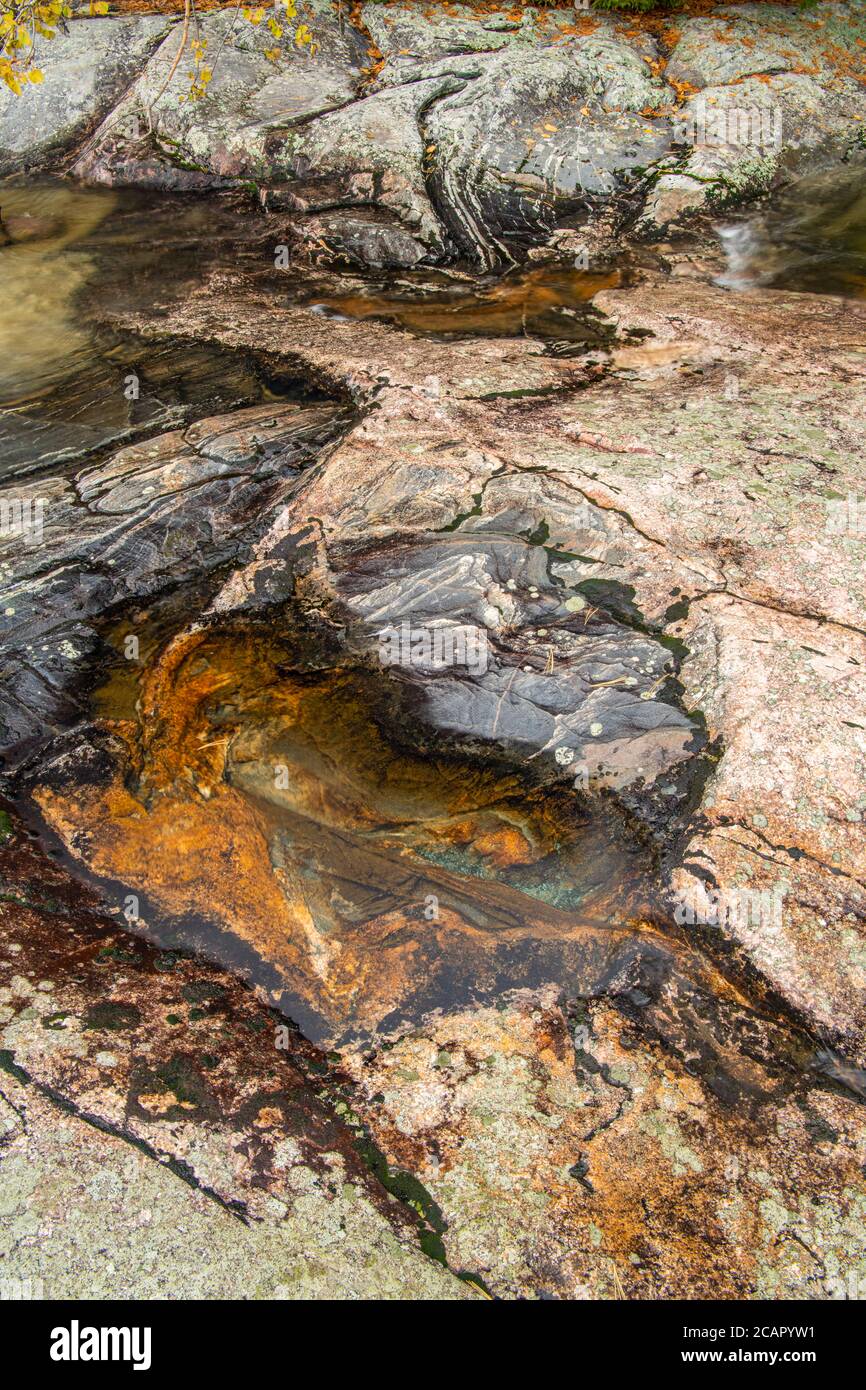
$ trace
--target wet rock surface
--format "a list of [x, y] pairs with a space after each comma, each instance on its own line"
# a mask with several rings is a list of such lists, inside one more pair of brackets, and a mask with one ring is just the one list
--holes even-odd
[[[9, 152], [35, 165], [61, 153], [77, 177], [94, 182], [192, 191], [251, 182], [269, 205], [285, 209], [294, 233], [313, 252], [377, 267], [446, 262], [461, 254], [483, 268], [507, 263], [560, 227], [589, 227], [611, 205], [621, 228], [635, 223], [652, 235], [704, 207], [729, 205], [766, 188], [817, 158], [836, 164], [859, 145], [864, 113], [862, 47], [866, 26], [862, 4], [823, 0], [806, 15], [789, 7], [738, 5], [655, 28], [615, 17], [560, 10], [491, 14], [456, 5], [446, 20], [416, 4], [361, 6], [351, 19], [320, 0], [311, 0], [308, 19], [317, 43], [316, 53], [274, 40], [264, 24], [254, 29], [227, 11], [202, 15], [199, 30], [215, 63], [213, 79], [201, 100], [189, 101], [187, 63], [176, 64], [181, 26], [162, 37], [163, 19], [98, 21], [107, 56], [95, 65], [96, 89], [81, 100], [82, 118], [70, 127], [67, 112], [46, 141], [41, 97], [28, 88], [15, 108], [16, 135]], [[75, 83], [80, 22], [45, 57], [47, 94]], [[122, 52], [126, 81], [116, 87], [117, 55]], [[89, 130], [109, 102], [112, 108], [97, 130]], [[129, 25], [136, 26], [133, 46], [124, 41]]]
[[[173, 1287], [138, 1261], [155, 1241], [179, 1279], [194, 1256], [196, 1290], [272, 1297], [839, 1298], [862, 1286], [864, 1179], [864, 539], [849, 502], [863, 487], [864, 306], [791, 289], [731, 292], [708, 281], [723, 265], [709, 243], [662, 243], [621, 278], [594, 279], [593, 334], [495, 336], [499, 306], [483, 291], [484, 337], [446, 316], [446, 339], [425, 313], [348, 311], [358, 283], [303, 292], [296, 268], [276, 285], [270, 267], [274, 211], [252, 229], [247, 255], [200, 264], [148, 305], [93, 289], [88, 309], [101, 331], [154, 352], [190, 341], [238, 365], [237, 393], [204, 409], [210, 388], [101, 429], [99, 446], [46, 434], [31, 477], [24, 444], [0, 500], [47, 499], [37, 544], [3, 538], [1, 614], [7, 627], [0, 709], [9, 811], [0, 817], [0, 1180], [4, 1261], [17, 1277], [45, 1278], [57, 1294], [110, 1287], [95, 1235], [108, 1204], [117, 1259], [136, 1292]], [[332, 161], [317, 193], [351, 203], [333, 215], [359, 261], [399, 243], [404, 263], [456, 252], [468, 215], [446, 216], [470, 190], [482, 211], [470, 238], [482, 262], [523, 216], [541, 226], [535, 189], [518, 184], [508, 136], [495, 198], [454, 144], [452, 204], [420, 166], [428, 121], [471, 122], [472, 101], [497, 101], [519, 51], [570, 121], [586, 96], [602, 145], [624, 111], [602, 112], [607, 58], [654, 110], [640, 121], [658, 135], [665, 71], [629, 65], [617, 44], [657, 60], [656, 41], [605, 21], [540, 52], [530, 23], [460, 17], [446, 29], [394, 5], [368, 25], [386, 60], [360, 93], [339, 96], [333, 72], [365, 56], [336, 27], [326, 80], [294, 127], [281, 106], [287, 84], [252, 55], [219, 110], [252, 120], [250, 143], [216, 151], [206, 108], [169, 138], [204, 142], [203, 180], [243, 177], [235, 157], [280, 161], [278, 197], [310, 200], [296, 218], [324, 217], [302, 142]], [[757, 43], [722, 43], [729, 67], [702, 68], [707, 20], [684, 21], [677, 82], [805, 79], [849, 98], [839, 44], [806, 75], [786, 68], [785, 10]], [[359, 108], [395, 141], [373, 158], [344, 162], [346, 121]], [[45, 418], [30, 402], [9, 408], [18, 441]], [[264, 350], [292, 391], [263, 391], [257, 365]], [[562, 51], [588, 38], [579, 73], [562, 76]], [[841, 7], [817, 6], [818, 45]], [[750, 40], [756, 20], [740, 6], [731, 22]], [[125, 178], [110, 152], [94, 177]], [[81, 1215], [73, 1233], [58, 1215], [69, 1204]]]
[[7, 1277], [31, 1282], [42, 1297], [241, 1298], [463, 1298], [474, 1292], [422, 1251], [431, 1228], [389, 1189], [398, 1183], [366, 1132], [346, 1124], [334, 1108], [342, 1077], [320, 1054], [233, 979], [177, 953], [157, 951], [115, 926], [61, 870], [35, 855], [25, 836], [4, 831], [0, 924], [2, 1048], [0, 1052], [0, 1266]]
[[[502, 1296], [635, 1297], [727, 1289], [732, 1296], [834, 1297], [839, 1271], [859, 1259], [862, 1017], [862, 839], [859, 832], [860, 541], [826, 529], [827, 506], [859, 476], [862, 310], [855, 304], [771, 292], [735, 298], [691, 279], [657, 277], [597, 297], [619, 340], [582, 358], [558, 358], [530, 339], [435, 342], [383, 324], [324, 319], [218, 275], [219, 313], [205, 289], [159, 322], [160, 335], [195, 334], [236, 352], [268, 332], [325, 390], [349, 392], [359, 417], [257, 514], [257, 536], [185, 628], [182, 610], [142, 646], [144, 670], [112, 677], [92, 709], [98, 722], [56, 740], [18, 782], [63, 842], [75, 875], [87, 869], [113, 907], [140, 891], [143, 930], [163, 934], [193, 908], [279, 967], [264, 988], [316, 1033], [315, 1014], [353, 1020], [378, 1035], [343, 1052], [360, 1092], [338, 1098], [393, 1165], [421, 1181], [450, 1264]], [[667, 906], [637, 896], [603, 908], [604, 922], [552, 907], [544, 833], [527, 818], [527, 772], [544, 798], [612, 795], [656, 843]], [[148, 444], [160, 494], [189, 467], [218, 472], [262, 424], [259, 407]], [[381, 628], [405, 622], [487, 633], [487, 670], [381, 665]], [[360, 766], [398, 766], [374, 737], [416, 738], [424, 727], [439, 739], [418, 815], [376, 802]], [[122, 450], [80, 484], [107, 535], [137, 475], [137, 454]], [[370, 712], [387, 688], [398, 698], [379, 724], [353, 726], [333, 687], [347, 654], [368, 675]], [[495, 760], [458, 802], [447, 790], [446, 752]], [[783, 901], [779, 916], [706, 910], [744, 890]], [[482, 711], [499, 669], [515, 674], [501, 731]], [[306, 615], [285, 649], [268, 677], [263, 660], [289, 614]], [[575, 840], [598, 866], [607, 862], [589, 819]], [[532, 1180], [502, 1164], [502, 1146], [532, 1156]], [[825, 421], [827, 382], [850, 407]], [[660, 1165], [665, 1179], [651, 1202], [644, 1174]], [[429, 788], [446, 778], [439, 822]], [[502, 754], [522, 779], [502, 786]], [[430, 891], [438, 898], [438, 924], [423, 916]], [[105, 639], [119, 649], [135, 615]], [[369, 882], [371, 816], [379, 865]], [[152, 333], [140, 315], [115, 327]], [[490, 997], [472, 1006], [469, 978]], [[272, 774], [291, 767], [287, 796]], [[589, 786], [571, 787], [585, 759]], [[244, 955], [227, 960], [256, 979]], [[536, 1013], [557, 1037], [543, 1043]]]
[[818, 1299], [839, 1297], [864, 1272], [861, 1118], [855, 1106], [825, 1092], [807, 1088], [726, 1106], [681, 1061], [647, 1046], [641, 1030], [604, 1003], [568, 1013], [554, 991], [503, 998], [498, 1008], [453, 1014], [400, 1038], [374, 1057], [354, 1058], [350, 1068], [359, 1085], [358, 1113], [372, 1123], [386, 1152], [413, 1167], [439, 1206], [447, 1228], [443, 1239], [450, 1257], [469, 1263], [491, 1291], [502, 1298], [743, 1298]]
[[271, 507], [338, 425], [335, 407], [305, 409], [267, 404], [227, 416], [201, 420], [188, 428], [119, 450], [102, 464], [79, 471], [70, 478], [53, 478], [17, 485], [5, 495], [30, 511], [40, 504], [46, 518], [38, 541], [10, 528], [0, 543], [4, 653], [10, 665], [4, 688], [3, 745], [7, 759], [27, 750], [68, 719], [74, 707], [69, 700], [76, 673], [95, 657], [100, 645], [92, 623], [117, 605], [135, 599], [146, 602], [170, 590], [191, 573], [200, 577], [237, 557], [255, 536], [261, 509]]
[[[321, 517], [330, 580], [358, 550], [343, 539], [379, 527], [390, 549], [395, 525], [384, 522], [382, 489], [398, 516], [411, 495], [407, 529], [420, 530], [419, 508], [430, 506], [439, 529], [461, 518], [448, 540], [474, 536], [483, 524], [508, 533], [515, 514], [498, 508], [487, 477], [520, 493], [516, 530], [530, 564], [540, 552], [527, 538], [543, 523], [550, 533], [544, 544], [584, 558], [567, 562], [556, 594], [616, 605], [624, 585], [641, 620], [684, 642], [691, 654], [679, 670], [687, 707], [700, 709], [725, 751], [704, 796], [692, 854], [679, 846], [688, 875], [725, 894], [748, 888], [789, 894], [783, 925], [722, 926], [812, 1018], [861, 1050], [862, 982], [857, 960], [862, 893], [860, 778], [862, 539], [832, 531], [830, 505], [857, 486], [862, 383], [859, 359], [860, 307], [773, 295], [736, 302], [718, 291], [663, 281], [636, 291], [607, 291], [598, 301], [621, 323], [652, 324], [656, 337], [646, 348], [614, 352], [615, 373], [586, 386], [586, 367], [565, 367], [529, 348], [508, 349], [512, 388], [542, 370], [556, 398], [499, 398], [494, 377], [505, 366], [502, 356], [473, 344], [473, 377], [462, 376], [457, 348], [451, 349], [451, 382], [433, 402], [403, 377], [379, 391], [379, 408], [350, 436], [292, 509], [305, 535], [318, 537]], [[270, 566], [264, 555], [216, 601], [221, 609], [268, 593]], [[814, 907], [815, 872], [822, 873], [840, 914], [835, 931]], [[447, 522], [439, 509], [436, 474], [449, 476], [456, 495]], [[406, 486], [406, 454], [423, 453], [423, 486]], [[525, 677], [553, 691], [564, 676], [554, 655], [554, 671]], [[468, 454], [434, 446], [452, 438], [459, 419]], [[603, 717], [590, 726], [590, 751], [604, 737]], [[827, 405], [825, 373], [832, 371], [838, 405]], [[729, 662], [741, 672], [734, 699], [725, 674]], [[432, 591], [428, 576], [418, 608], [429, 617]], [[281, 544], [287, 517], [260, 549]], [[828, 692], [818, 710], [811, 701], [817, 680]], [[425, 698], [437, 702], [437, 681], [426, 675]], [[725, 849], [724, 868], [706, 849], [710, 842]], [[507, 617], [500, 614], [488, 630], [495, 643]], [[654, 698], [662, 721], [681, 717]], [[519, 586], [518, 598], [531, 603], [531, 579]], [[563, 389], [569, 378], [582, 384], [576, 396]], [[453, 620], [479, 620], [462, 606]], [[555, 768], [555, 740], [547, 746], [548, 766]], [[760, 757], [766, 758], [767, 778], [755, 774]], [[408, 433], [402, 446], [396, 430], [403, 419]], [[808, 321], [809, 349], [797, 326]], [[623, 627], [624, 652], [634, 637]], [[736, 784], [732, 799], [716, 793]], [[357, 510], [368, 491], [373, 505]]]

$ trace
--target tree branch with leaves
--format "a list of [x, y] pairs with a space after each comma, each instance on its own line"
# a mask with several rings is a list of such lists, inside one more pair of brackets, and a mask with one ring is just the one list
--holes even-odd
[[[65, 32], [73, 13], [69, 0], [0, 0], [0, 78], [15, 95], [21, 95], [26, 85], [42, 83], [44, 76], [38, 60], [41, 42], [51, 42], [61, 30]], [[183, 24], [176, 58], [159, 96], [168, 86], [185, 54], [190, 56], [192, 66], [188, 71], [190, 100], [198, 100], [205, 96], [225, 39], [212, 59], [208, 53], [208, 41], [201, 34], [195, 0], [184, 0]], [[299, 48], [307, 47], [312, 55], [316, 50], [315, 37], [306, 23], [292, 24], [297, 17], [296, 0], [283, 0], [278, 20], [276, 9], [268, 16], [264, 7], [245, 6], [238, 0], [234, 15], [255, 28], [264, 23], [275, 41], [273, 46], [264, 50], [264, 55], [270, 62], [277, 62], [283, 50], [278, 46], [283, 36], [291, 34], [292, 43]], [[107, 16], [110, 8], [106, 0], [90, 0], [87, 16]]]
[[[15, 95], [20, 95], [26, 83], [39, 84], [43, 79], [43, 73], [36, 60], [39, 41], [51, 42], [56, 36], [59, 29], [65, 29], [67, 20], [72, 17], [72, 10], [68, 0], [0, 0], [0, 78]], [[91, 0], [88, 12], [91, 16], [106, 15], [109, 9], [108, 0]]]

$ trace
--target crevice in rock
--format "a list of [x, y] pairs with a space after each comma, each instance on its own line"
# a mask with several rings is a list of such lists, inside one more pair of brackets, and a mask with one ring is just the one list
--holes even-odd
[[0, 1071], [6, 1072], [22, 1085], [32, 1087], [64, 1113], [73, 1116], [94, 1129], [126, 1143], [173, 1174], [191, 1188], [213, 1201], [230, 1215], [247, 1225], [253, 1220], [248, 1211], [247, 1204], [239, 1199], [227, 1199], [211, 1187], [200, 1181], [189, 1163], [153, 1146], [138, 1136], [85, 1109], [53, 1087], [39, 1081], [16, 1062], [14, 1052], [0, 1049]]
[[777, 613], [783, 616], [807, 620], [815, 623], [821, 627], [835, 628], [844, 631], [853, 633], [860, 637], [866, 638], [866, 629], [823, 615], [811, 613], [800, 608], [750, 597], [730, 588], [727, 580], [725, 587], [718, 591], [736, 601]]
[[[847, 871], [836, 866], [814, 854], [795, 845], [788, 846], [776, 844], [752, 825], [740, 823], [735, 827], [728, 819], [720, 819], [717, 834], [732, 827], [740, 829], [747, 835], [753, 836], [764, 844], [771, 850], [784, 855], [795, 861], [805, 859], [831, 875], [844, 879], [865, 889], [866, 883]], [[761, 856], [778, 865], [780, 861], [768, 856]], [[759, 853], [751, 846], [743, 845], [755, 854]], [[729, 835], [722, 835], [723, 838], [734, 839]]]

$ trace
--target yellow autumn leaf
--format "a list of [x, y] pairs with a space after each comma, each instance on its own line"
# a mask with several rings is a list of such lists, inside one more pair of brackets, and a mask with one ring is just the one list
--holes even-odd
[[37, 69], [30, 69], [27, 75], [31, 83], [35, 84], [39, 84], [43, 82], [44, 76], [41, 70]]
[[295, 34], [295, 43], [302, 45], [312, 42], [312, 34], [309, 28], [306, 24], [301, 24], [298, 28]]
[[279, 39], [283, 33], [282, 26], [272, 17], [267, 20], [267, 26], [275, 39]]
[[104, 0], [91, 0], [89, 8], [90, 14], [96, 16], [108, 14], [109, 8], [109, 4]]

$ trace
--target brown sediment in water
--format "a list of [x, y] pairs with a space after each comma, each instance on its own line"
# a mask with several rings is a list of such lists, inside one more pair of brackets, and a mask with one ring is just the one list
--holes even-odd
[[[244, 1221], [262, 1219], [264, 1204], [274, 1196], [288, 1200], [285, 1165], [279, 1161], [279, 1147], [290, 1135], [302, 1162], [325, 1182], [335, 1170], [369, 1197], [396, 1232], [412, 1233], [425, 1225], [410, 1208], [392, 1201], [377, 1179], [357, 1133], [334, 1112], [325, 1088], [346, 1081], [320, 1052], [232, 974], [183, 953], [163, 951], [123, 930], [123, 921], [107, 918], [96, 896], [48, 856], [12, 816], [0, 838], [0, 984], [9, 997], [20, 994], [25, 969], [44, 984], [39, 996], [43, 1015], [15, 1030], [14, 1048], [0, 1057], [6, 1069], [100, 1129], [126, 1140], [171, 1167], [176, 1175]], [[105, 1048], [112, 1048], [112, 1067], [104, 1067]], [[213, 1155], [224, 1145], [222, 1162], [213, 1163]]]
[[505, 336], [528, 332], [560, 337], [586, 337], [591, 331], [585, 316], [586, 306], [601, 289], [615, 288], [622, 283], [621, 271], [589, 272], [567, 266], [546, 264], [504, 277], [486, 288], [464, 285], [413, 297], [406, 293], [383, 293], [334, 295], [321, 301], [329, 309], [352, 319], [385, 318], [415, 332], [435, 334], [466, 333]]
[[613, 816], [593, 813], [567, 793], [531, 787], [520, 773], [492, 765], [469, 765], [449, 752], [417, 750], [401, 737], [400, 714], [380, 672], [341, 668], [305, 672], [290, 641], [236, 624], [222, 629], [189, 629], [155, 651], [134, 677], [128, 666], [96, 692], [98, 727], [111, 757], [65, 764], [59, 779], [49, 770], [31, 795], [76, 862], [121, 906], [128, 893], [140, 897], [142, 926], [158, 935], [183, 927], [182, 940], [248, 972], [318, 1039], [374, 1030], [397, 1010], [414, 1017], [424, 1010], [558, 978], [574, 993], [597, 991], [644, 950], [730, 999], [740, 996], [688, 944], [669, 940], [650, 918], [650, 866]]

